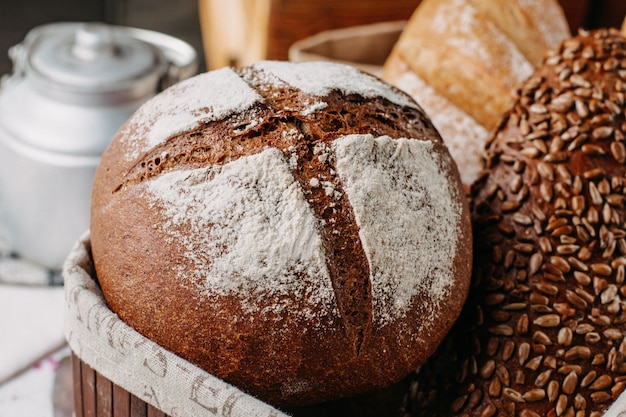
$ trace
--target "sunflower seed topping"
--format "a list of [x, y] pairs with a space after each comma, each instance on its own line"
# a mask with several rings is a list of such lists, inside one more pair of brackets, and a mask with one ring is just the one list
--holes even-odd
[[[471, 194], [475, 226], [474, 288], [468, 299], [468, 313], [447, 339], [446, 347], [419, 370], [419, 388], [410, 394], [411, 416], [445, 417], [452, 406], [455, 417], [536, 416], [601, 417], [614, 399], [626, 390], [626, 110], [626, 41], [613, 30], [582, 31], [548, 55], [542, 67], [516, 91], [516, 101], [486, 149], [489, 170], [475, 185]], [[450, 377], [442, 375], [449, 369]]]

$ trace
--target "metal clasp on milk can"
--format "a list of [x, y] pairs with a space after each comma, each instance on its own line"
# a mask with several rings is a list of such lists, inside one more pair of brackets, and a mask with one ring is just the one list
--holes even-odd
[[164, 88], [195, 74], [198, 66], [196, 50], [183, 41], [161, 33], [140, 29], [93, 23], [54, 23], [33, 28], [21, 43], [12, 47], [9, 54], [13, 61], [13, 72], [3, 78], [0, 87], [0, 234], [19, 255], [38, 264], [59, 270], [74, 241], [89, 227], [89, 210], [93, 178], [102, 153], [120, 127], [139, 106]]

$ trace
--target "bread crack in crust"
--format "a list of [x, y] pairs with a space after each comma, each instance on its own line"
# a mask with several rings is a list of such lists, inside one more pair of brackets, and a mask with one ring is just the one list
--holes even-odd
[[[368, 133], [378, 136], [404, 136], [417, 137], [421, 132], [410, 123], [421, 116], [417, 110], [410, 110], [403, 113], [380, 113], [379, 108], [386, 105], [384, 98], [365, 101], [361, 95], [354, 95], [344, 102], [338, 92], [330, 93], [329, 101], [342, 104], [326, 105], [324, 113], [318, 114], [302, 115], [302, 104], [308, 101], [302, 92], [277, 80], [281, 87], [267, 90], [267, 74], [243, 69], [237, 74], [263, 98], [263, 105], [246, 119], [237, 114], [229, 116], [224, 120], [202, 124], [195, 132], [188, 132], [172, 137], [142, 158], [126, 175], [125, 182], [116, 189], [147, 180], [167, 170], [182, 167], [194, 168], [223, 165], [245, 156], [257, 154], [267, 147], [279, 148], [287, 160], [295, 156], [298, 163], [290, 168], [317, 217], [325, 219], [320, 226], [328, 268], [347, 335], [352, 341], [357, 356], [371, 329], [371, 293], [369, 264], [362, 248], [352, 210], [340, 180], [337, 176], [333, 157], [329, 147], [333, 140], [343, 135]], [[397, 125], [410, 127], [409, 131], [400, 131]], [[225, 141], [224, 136], [229, 136], [232, 140]], [[317, 185], [322, 180], [327, 186]]]
[[398, 381], [430, 355], [461, 309], [468, 287], [469, 213], [456, 167], [429, 119], [410, 97], [377, 79], [348, 66], [326, 63], [293, 64], [267, 61], [239, 70], [226, 68], [201, 75], [170, 88], [142, 107], [122, 128], [104, 156], [95, 181], [92, 211], [92, 241], [96, 268], [107, 302], [120, 317], [141, 333], [210, 372], [274, 404], [306, 404], [357, 394]]

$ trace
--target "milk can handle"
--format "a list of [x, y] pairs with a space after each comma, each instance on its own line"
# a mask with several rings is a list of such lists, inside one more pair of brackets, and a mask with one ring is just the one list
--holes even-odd
[[196, 74], [198, 67], [198, 58], [195, 49], [187, 43], [177, 38], [161, 33], [144, 29], [125, 27], [120, 27], [120, 30], [126, 32], [129, 36], [147, 43], [159, 49], [168, 63], [168, 68], [161, 81], [160, 90], [164, 89], [180, 81], [191, 77]]

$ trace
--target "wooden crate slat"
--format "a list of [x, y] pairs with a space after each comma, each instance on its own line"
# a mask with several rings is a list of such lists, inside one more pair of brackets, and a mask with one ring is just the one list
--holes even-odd
[[96, 417], [96, 378], [95, 371], [90, 366], [83, 362], [81, 362], [81, 372], [83, 408], [83, 417]]
[[73, 383], [73, 391], [74, 413], [75, 417], [83, 417], [83, 409], [82, 386], [82, 382], [81, 361], [77, 356], [72, 353], [71, 356], [72, 363]]
[[96, 417], [113, 417], [113, 389], [111, 381], [107, 379], [100, 374], [96, 372]]
[[117, 385], [113, 384], [113, 417], [131, 417], [130, 398], [130, 394], [125, 390]]

